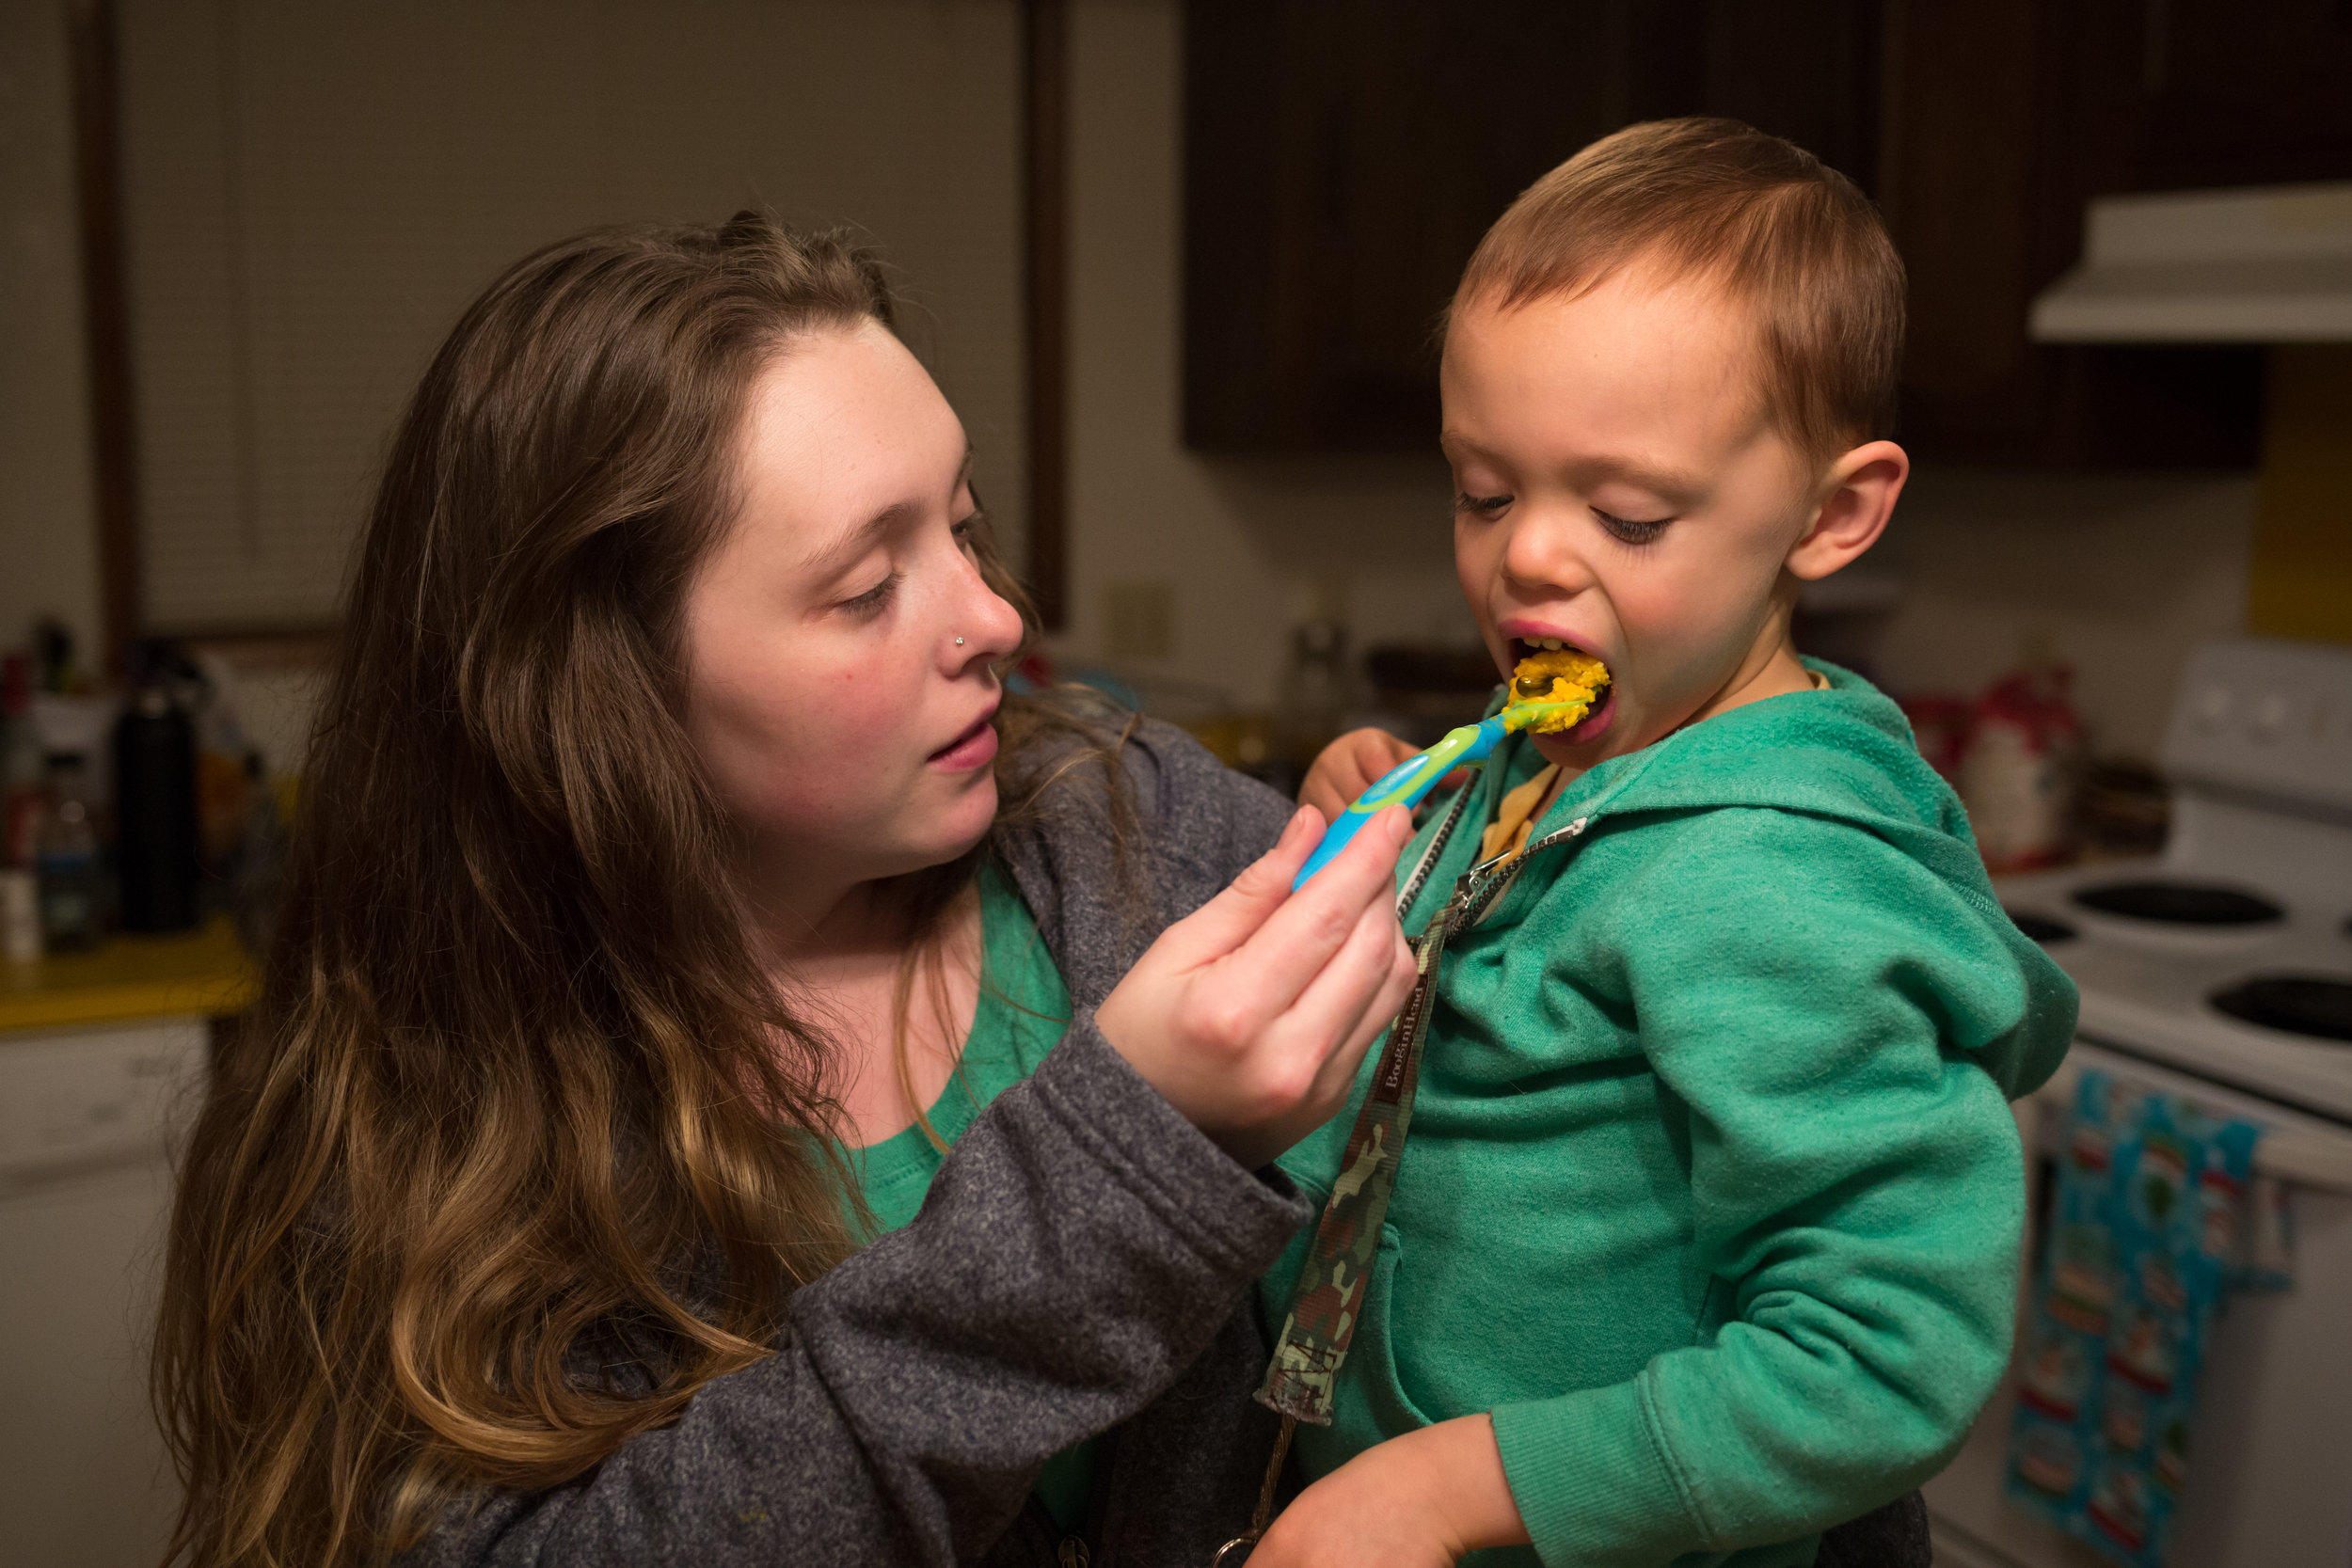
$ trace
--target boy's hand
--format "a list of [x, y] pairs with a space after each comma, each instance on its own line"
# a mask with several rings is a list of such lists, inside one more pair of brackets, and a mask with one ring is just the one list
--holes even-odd
[[1277, 1519], [1248, 1560], [1248, 1568], [1449, 1568], [1466, 1552], [1486, 1547], [1527, 1543], [1529, 1537], [1509, 1489], [1488, 1416], [1482, 1414], [1438, 1423], [1379, 1444], [1306, 1489]]
[[[1375, 728], [1362, 728], [1344, 734], [1327, 746], [1310, 768], [1299, 791], [1299, 803], [1313, 806], [1328, 820], [1333, 820], [1375, 782], [1419, 751], [1399, 737]], [[1454, 769], [1438, 785], [1439, 790], [1456, 789], [1469, 776], [1469, 769]]]

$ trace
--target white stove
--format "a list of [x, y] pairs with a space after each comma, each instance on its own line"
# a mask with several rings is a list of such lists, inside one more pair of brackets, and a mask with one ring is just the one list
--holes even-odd
[[2177, 786], [2172, 832], [2163, 856], [2004, 879], [1999, 891], [2012, 911], [2082, 989], [2081, 1037], [2352, 1127], [2352, 649], [2230, 639], [2202, 645], [2187, 669], [2162, 752], [2162, 766]]
[[[2169, 1546], [2169, 1568], [2352, 1567], [2352, 649], [2232, 638], [2201, 645], [2183, 677], [2160, 758], [2176, 787], [2172, 830], [2162, 856], [2001, 879], [1997, 888], [2012, 915], [2078, 983], [2082, 1002], [2077, 1041], [2058, 1079], [2018, 1110], [2038, 1192], [2063, 1137], [2079, 1072], [2102, 1068], [2128, 1086], [2178, 1095], [2264, 1126], [2255, 1172], [2284, 1183], [2295, 1213], [2297, 1284], [2290, 1294], [2225, 1299], [2200, 1377], [2189, 1473]], [[1939, 1562], [1956, 1568], [2111, 1568], [2106, 1560], [2004, 1502], [2014, 1386], [2004, 1384], [1950, 1467], [1927, 1487]], [[2029, 1239], [2028, 1290], [2039, 1249]]]

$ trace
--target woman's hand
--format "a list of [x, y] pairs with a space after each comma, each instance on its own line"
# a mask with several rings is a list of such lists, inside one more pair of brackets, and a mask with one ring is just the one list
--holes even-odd
[[1276, 847], [1201, 909], [1168, 928], [1098, 1007], [1095, 1020], [1106, 1040], [1188, 1119], [1250, 1169], [1266, 1163], [1343, 1106], [1363, 1052], [1390, 1022], [1414, 980], [1414, 965], [1393, 911], [1395, 858], [1411, 832], [1406, 814], [1391, 808], [1366, 824], [1343, 853], [1295, 894], [1290, 883], [1322, 835], [1324, 818], [1304, 808], [1294, 816]]
[[1469, 1550], [1527, 1542], [1529, 1538], [1507, 1483], [1488, 1417], [1484, 1414], [1440, 1422], [1377, 1445], [1304, 1490], [1272, 1525], [1248, 1559], [1248, 1568], [1448, 1568]]
[[[1320, 752], [1307, 773], [1299, 791], [1300, 803], [1315, 807], [1327, 820], [1334, 819], [1377, 780], [1420, 751], [1404, 740], [1377, 728], [1362, 728], [1342, 735]], [[1442, 779], [1438, 786], [1442, 792], [1458, 788], [1470, 776], [1470, 769], [1458, 768]]]

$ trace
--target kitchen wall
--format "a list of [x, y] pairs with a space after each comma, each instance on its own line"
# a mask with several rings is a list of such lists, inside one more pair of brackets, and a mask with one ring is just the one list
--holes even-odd
[[[1079, 0], [1072, 8], [1071, 627], [1059, 645], [1077, 659], [1101, 659], [1115, 647], [1105, 609], [1115, 590], [1164, 591], [1171, 617], [1165, 655], [1120, 657], [1119, 667], [1178, 703], [1270, 705], [1291, 624], [1315, 610], [1343, 609], [1360, 644], [1386, 640], [1469, 641], [1471, 630], [1451, 576], [1446, 472], [1433, 453], [1427, 460], [1231, 461], [1198, 458], [1180, 444], [1181, 16], [1177, 0]], [[2180, 658], [2194, 637], [2242, 624], [2253, 491], [2251, 479], [2006, 474], [1930, 469], [1918, 475], [1877, 558], [1902, 579], [1903, 601], [1874, 631], [1877, 669], [1893, 683], [1918, 689], [1974, 689], [2027, 649], [2044, 647], [2076, 664], [2081, 699], [2106, 748], [2151, 753]], [[8, 361], [0, 389], [0, 512], [11, 569], [0, 575], [0, 633], [10, 639], [37, 609], [62, 613], [94, 638], [97, 591], [83, 406], [65, 60], [57, 10], [0, 7], [1, 317]], [[1013, 351], [1008, 323], [951, 320], [953, 235], [933, 226], [899, 250], [962, 354]], [[973, 128], [975, 178], [1009, 204], [1008, 121]], [[993, 388], [966, 416], [1003, 464], [1021, 439], [1008, 396]], [[835, 25], [807, 35], [853, 52], [835, 64], [802, 59], [811, 79], [854, 77], [871, 31]], [[268, 728], [284, 753], [302, 722], [295, 678], [270, 675]], [[927, 39], [939, 0], [900, 8]], [[896, 121], [876, 116], [859, 125], [861, 137], [889, 137]]]
[[1338, 592], [1360, 636], [1470, 635], [1451, 577], [1447, 475], [1434, 450], [1426, 462], [1232, 463], [1208, 461], [1183, 450], [1179, 437], [1182, 164], [1181, 8], [1175, 0], [1082, 0], [1072, 8], [1072, 623], [1067, 647], [1085, 656], [1110, 651], [1105, 604], [1115, 584], [1163, 585], [1172, 598], [1173, 640], [1167, 657], [1123, 660], [1125, 671], [1220, 691], [1247, 707], [1270, 705], [1291, 623]]
[[2248, 598], [2249, 626], [2266, 635], [2352, 643], [2352, 342], [2282, 344], [2272, 349], [2266, 390], [2265, 447], [2256, 509], [2254, 557]]
[[1018, 13], [1012, 0], [675, 0], [659, 6], [579, 0], [361, 0], [326, 8], [298, 0], [110, 0], [120, 12], [124, 203], [146, 520], [143, 594], [149, 620], [169, 630], [326, 622], [387, 434], [419, 372], [461, 309], [503, 266], [551, 240], [601, 223], [718, 219], [744, 206], [768, 206], [796, 224], [849, 224], [876, 241], [908, 281], [907, 328], [965, 415], [977, 445], [976, 480], [1017, 542], [1026, 510], [1022, 424]]
[[99, 584], [87, 422], [69, 68], [61, 5], [0, 5], [0, 644], [14, 643], [35, 615], [56, 615], [74, 628], [86, 647], [94, 645], [99, 628]]
[[2251, 474], [2199, 477], [2029, 474], [1929, 468], [1914, 477], [1884, 541], [1867, 561], [1899, 578], [1903, 597], [1876, 636], [1876, 673], [1898, 690], [1973, 693], [2028, 657], [2053, 656], [2075, 668], [2075, 694], [2098, 751], [2152, 759], [2183, 662], [2196, 638], [2242, 628], [2256, 485]]
[[[1452, 577], [1447, 475], [1433, 448], [1429, 461], [1236, 462], [1194, 456], [1179, 444], [1181, 129], [1180, 8], [1175, 0], [1082, 0], [1073, 9], [1073, 623], [1067, 645], [1084, 654], [1108, 651], [1105, 603], [1114, 585], [1160, 581], [1174, 594], [1174, 646], [1167, 659], [1122, 660], [1122, 669], [1223, 691], [1246, 706], [1270, 704], [1291, 621], [1328, 602], [1344, 604], [1359, 645], [1387, 640], [1470, 641], [1473, 634]], [[2031, 652], [2048, 652], [2076, 666], [2078, 696], [2102, 749], [2151, 756], [2182, 658], [2196, 637], [2242, 626], [2254, 492], [2252, 476], [2090, 476], [1929, 469], [1917, 474], [1871, 564], [1901, 580], [1902, 599], [1869, 633], [1878, 673], [1901, 689], [1973, 692]]]

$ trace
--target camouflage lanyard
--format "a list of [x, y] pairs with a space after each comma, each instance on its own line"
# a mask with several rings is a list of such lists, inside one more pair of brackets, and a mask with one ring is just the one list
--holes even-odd
[[[1249, 1532], [1221, 1546], [1211, 1566], [1220, 1568], [1233, 1549], [1254, 1544], [1271, 1522], [1273, 1498], [1297, 1420], [1331, 1424], [1337, 1376], [1353, 1339], [1411, 1119], [1427, 1024], [1443, 953], [1452, 937], [1484, 917], [1534, 852], [1582, 834], [1590, 819], [1586, 816], [1513, 853], [1472, 867], [1459, 878], [1448, 901], [1414, 940], [1417, 978], [1391, 1030], [1369, 1091], [1347, 1140], [1341, 1167], [1302, 1268], [1258, 1400], [1284, 1418]], [[1400, 912], [1416, 897], [1475, 791], [1465, 788], [1400, 897]]]

